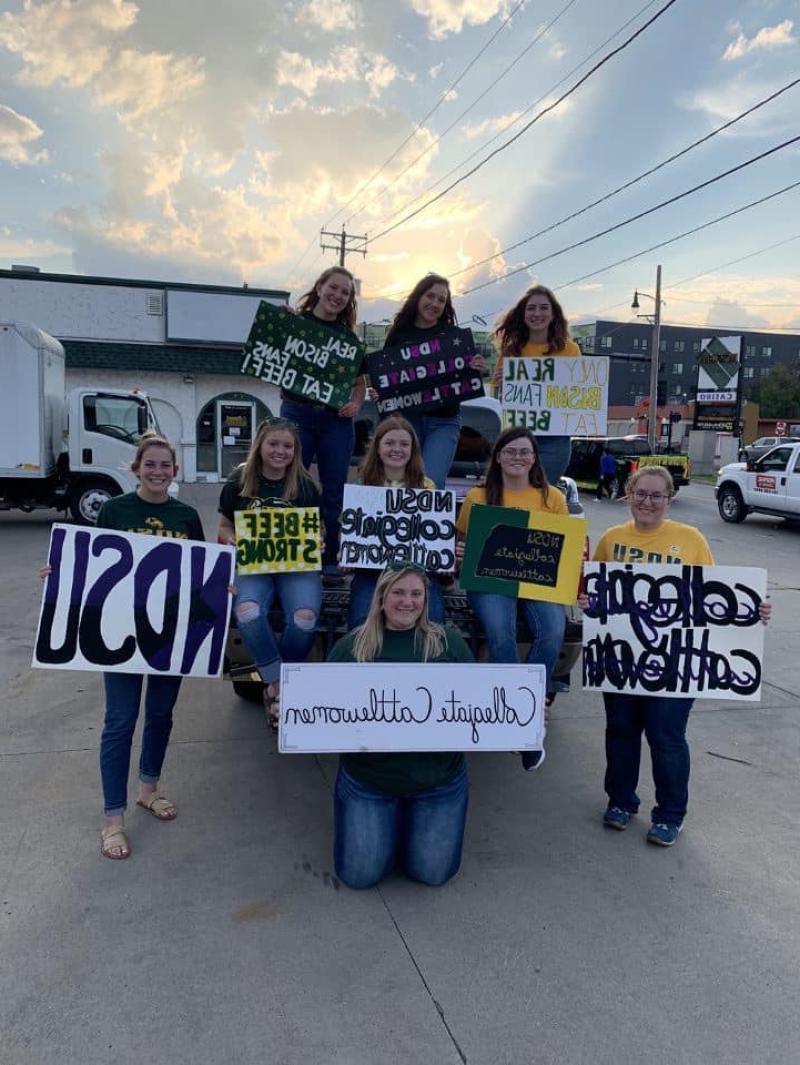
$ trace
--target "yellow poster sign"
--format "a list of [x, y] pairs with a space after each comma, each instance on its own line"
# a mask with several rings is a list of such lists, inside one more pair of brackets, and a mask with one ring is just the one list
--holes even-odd
[[266, 507], [235, 512], [237, 572], [243, 574], [276, 573], [321, 570], [321, 530], [319, 509], [315, 507], [293, 508]]

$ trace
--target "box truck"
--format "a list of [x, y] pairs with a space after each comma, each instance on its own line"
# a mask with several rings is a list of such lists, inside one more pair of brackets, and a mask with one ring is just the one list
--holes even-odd
[[109, 498], [134, 489], [137, 481], [129, 468], [139, 440], [146, 430], [159, 430], [148, 398], [142, 392], [78, 387], [65, 394], [65, 352], [59, 341], [30, 324], [19, 322], [0, 322], [0, 509], [54, 508], [63, 511], [69, 510], [77, 523], [94, 524], [101, 505]]

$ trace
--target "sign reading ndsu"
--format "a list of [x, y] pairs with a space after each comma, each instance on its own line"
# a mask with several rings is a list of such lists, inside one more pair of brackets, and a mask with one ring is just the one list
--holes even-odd
[[460, 586], [465, 590], [505, 595], [510, 597], [568, 604], [576, 602], [587, 527], [587, 521], [575, 517], [484, 505], [476, 505], [471, 508], [463, 563], [459, 580]]
[[504, 357], [502, 366], [501, 401], [503, 427], [522, 426], [541, 436], [552, 435], [582, 436], [587, 435], [607, 435], [609, 358], [601, 356], [544, 356], [540, 357]]
[[41, 668], [207, 677], [220, 675], [231, 607], [229, 587], [233, 582], [234, 549], [227, 546], [102, 529], [84, 529], [55, 523], [52, 529], [48, 560], [51, 570], [45, 581], [32, 665]]
[[348, 402], [355, 380], [361, 369], [365, 348], [352, 333], [343, 333], [327, 327], [316, 318], [296, 315], [262, 300], [243, 350], [242, 373], [250, 375], [310, 401], [337, 408]]
[[237, 511], [234, 515], [236, 538], [237, 571], [241, 574], [276, 573], [315, 570], [321, 569], [321, 531], [319, 507], [264, 507]]
[[345, 567], [382, 569], [392, 562], [411, 562], [431, 571], [449, 573], [455, 568], [455, 496], [452, 490], [345, 485], [343, 511], [340, 520], [340, 562]]

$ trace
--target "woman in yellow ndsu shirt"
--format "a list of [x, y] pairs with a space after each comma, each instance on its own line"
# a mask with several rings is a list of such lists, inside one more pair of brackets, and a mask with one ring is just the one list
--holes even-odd
[[[646, 841], [665, 847], [672, 846], [678, 838], [687, 809], [690, 760], [686, 729], [693, 700], [661, 697], [656, 695], [622, 694], [603, 692], [606, 715], [606, 759], [605, 788], [609, 802], [602, 821], [609, 828], [624, 830], [638, 810], [640, 800], [636, 792], [639, 774], [642, 732], [650, 745], [656, 800]], [[674, 491], [671, 473], [664, 467], [648, 466], [635, 471], [627, 481], [626, 492], [632, 519], [607, 530], [598, 543], [593, 559], [602, 562], [669, 563], [696, 565], [714, 565], [714, 559], [705, 537], [696, 528], [666, 518]], [[761, 618], [766, 624], [771, 607], [765, 602], [761, 607]], [[578, 600], [584, 610], [588, 605], [588, 598], [583, 594]]]
[[[552, 291], [540, 284], [526, 291], [520, 300], [502, 318], [494, 333], [499, 354], [494, 376], [494, 383], [500, 395], [503, 361], [506, 356], [523, 357], [563, 356], [581, 357], [581, 351], [577, 344], [569, 338], [568, 324], [561, 306]], [[571, 446], [570, 436], [538, 436], [539, 457], [548, 481], [554, 485], [564, 473], [569, 463]]]

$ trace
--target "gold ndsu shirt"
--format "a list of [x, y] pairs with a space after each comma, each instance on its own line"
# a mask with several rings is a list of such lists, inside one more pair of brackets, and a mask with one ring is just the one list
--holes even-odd
[[672, 563], [698, 565], [714, 565], [714, 559], [704, 535], [692, 526], [666, 519], [657, 529], [643, 532], [637, 529], [633, 520], [623, 524], [610, 527], [601, 537], [594, 552], [593, 560], [604, 562]]

